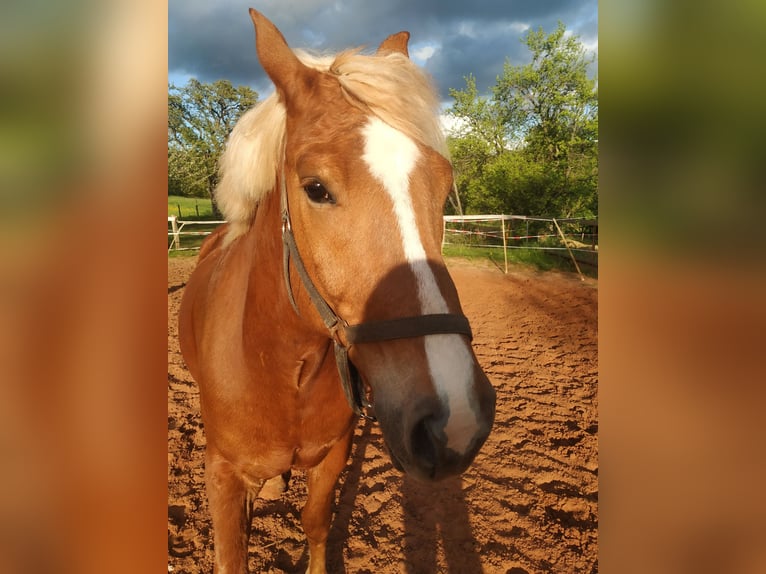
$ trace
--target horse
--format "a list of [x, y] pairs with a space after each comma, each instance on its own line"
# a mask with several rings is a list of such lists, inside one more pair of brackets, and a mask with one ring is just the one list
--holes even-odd
[[216, 200], [227, 221], [205, 240], [186, 288], [179, 316], [179, 338], [184, 359], [199, 388], [206, 443], [205, 478], [212, 522], [216, 574], [246, 572], [250, 527], [255, 498], [265, 488], [285, 489], [284, 477], [295, 468], [306, 472], [307, 498], [300, 517], [308, 545], [308, 573], [326, 572], [326, 547], [337, 480], [349, 457], [354, 429], [360, 416], [377, 420], [395, 468], [427, 482], [464, 472], [486, 440], [494, 420], [495, 394], [471, 347], [471, 330], [441, 255], [442, 210], [453, 185], [453, 174], [438, 116], [438, 98], [429, 77], [408, 58], [408, 31], [390, 35], [373, 54], [356, 48], [325, 57], [292, 50], [279, 30], [262, 14], [250, 8], [259, 61], [276, 88], [273, 94], [243, 114], [231, 131], [221, 161]]

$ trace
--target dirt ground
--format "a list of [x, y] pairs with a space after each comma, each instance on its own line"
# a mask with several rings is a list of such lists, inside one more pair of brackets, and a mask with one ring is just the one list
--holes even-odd
[[[336, 573], [474, 574], [593, 573], [598, 571], [597, 281], [557, 272], [541, 273], [515, 267], [507, 276], [490, 264], [451, 259], [449, 266], [474, 332], [474, 347], [480, 362], [497, 390], [497, 413], [493, 431], [470, 469], [461, 477], [431, 486], [417, 483], [395, 470], [386, 452], [378, 425], [367, 421], [358, 423], [353, 452], [338, 485], [333, 523], [328, 546], [328, 572]], [[204, 486], [204, 439], [197, 388], [186, 369], [178, 348], [176, 320], [184, 285], [194, 265], [194, 258], [169, 259], [168, 288], [168, 391], [169, 573], [212, 573], [212, 537]], [[261, 501], [255, 517], [249, 552], [250, 572], [278, 573], [306, 571], [308, 557], [298, 517], [306, 495], [304, 474], [294, 471], [289, 490], [277, 501]]]

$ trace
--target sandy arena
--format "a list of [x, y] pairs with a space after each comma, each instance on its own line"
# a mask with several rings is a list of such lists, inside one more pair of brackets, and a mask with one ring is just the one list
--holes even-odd
[[[497, 415], [492, 433], [470, 469], [463, 476], [433, 485], [418, 484], [395, 470], [385, 450], [378, 425], [367, 421], [358, 423], [353, 452], [339, 482], [328, 549], [328, 572], [356, 574], [471, 574], [598, 573], [597, 281], [570, 274], [513, 268], [507, 276], [489, 263], [452, 259], [448, 264], [474, 332], [474, 347], [479, 360], [497, 391]], [[169, 572], [176, 574], [212, 573], [212, 533], [204, 486], [204, 433], [200, 417], [197, 387], [185, 367], [177, 342], [177, 315], [184, 288], [196, 258], [169, 259], [168, 286], [168, 528]], [[298, 515], [306, 497], [304, 473], [294, 471], [289, 490], [276, 501], [259, 501], [248, 553], [251, 573], [304, 573], [309, 559]]]

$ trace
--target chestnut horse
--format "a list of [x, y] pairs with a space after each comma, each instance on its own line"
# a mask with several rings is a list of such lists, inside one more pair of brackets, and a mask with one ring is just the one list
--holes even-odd
[[186, 287], [179, 320], [180, 346], [191, 374], [199, 385], [206, 440], [206, 483], [214, 531], [216, 573], [245, 573], [253, 500], [268, 481], [270, 487], [293, 468], [307, 470], [308, 496], [300, 517], [309, 545], [309, 573], [325, 572], [325, 552], [337, 479], [346, 464], [356, 420], [367, 409], [375, 413], [396, 468], [427, 481], [464, 472], [489, 434], [494, 419], [495, 393], [473, 354], [469, 326], [441, 256], [442, 208], [454, 182], [438, 117], [438, 101], [428, 78], [408, 58], [406, 31], [386, 38], [374, 55], [354, 50], [322, 58], [291, 50], [275, 25], [251, 8], [259, 60], [276, 87], [275, 93], [244, 115], [232, 131], [221, 164], [217, 200], [228, 222], [208, 238], [200, 250], [197, 266]]

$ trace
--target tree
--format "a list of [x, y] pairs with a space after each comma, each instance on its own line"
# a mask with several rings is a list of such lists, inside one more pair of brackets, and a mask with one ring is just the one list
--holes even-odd
[[542, 29], [528, 32], [523, 40], [532, 54], [531, 63], [513, 67], [507, 60], [490, 97], [483, 98], [478, 94], [473, 78], [468, 76], [465, 90], [450, 90], [455, 101], [449, 113], [461, 118], [462, 129], [451, 143], [456, 168], [469, 211], [476, 211], [495, 206], [495, 210], [519, 213], [518, 209], [525, 209], [527, 214], [559, 216], [594, 216], [597, 211], [597, 122], [598, 102], [595, 80], [588, 78], [587, 69], [591, 62], [578, 38], [567, 34], [564, 25], [560, 23], [555, 31], [547, 36]]
[[212, 200], [214, 213], [220, 216], [213, 192], [217, 183], [218, 161], [224, 149], [226, 138], [240, 116], [257, 102], [258, 93], [246, 86], [234, 87], [229, 81], [221, 80], [208, 84], [191, 78], [185, 87], [179, 88], [170, 84], [168, 97], [168, 192], [184, 195], [208, 195]]
[[532, 54], [531, 63], [521, 66], [512, 66], [507, 62], [494, 90], [494, 98], [502, 110], [523, 111], [526, 126], [525, 149], [532, 157], [548, 166], [554, 176], [548, 191], [551, 196], [551, 206], [564, 216], [573, 216], [576, 212], [590, 216], [595, 215], [597, 115], [598, 104], [595, 80], [588, 78], [587, 67], [593, 60], [586, 57], [584, 48], [576, 36], [567, 35], [564, 25], [559, 22], [556, 30], [547, 36], [542, 29], [528, 32], [524, 40]]
[[484, 144], [485, 148], [482, 152], [489, 157], [499, 155], [506, 147], [505, 121], [500, 117], [501, 109], [490, 100], [481, 96], [478, 91], [473, 74], [465, 78], [466, 84], [465, 90], [449, 89], [450, 95], [454, 100], [454, 104], [446, 112], [457, 120], [455, 132], [458, 136], [469, 137], [475, 141]]
[[446, 113], [456, 119], [453, 135], [448, 138], [448, 145], [456, 176], [455, 202], [451, 202], [455, 211], [462, 215], [461, 195], [468, 193], [469, 183], [481, 177], [483, 166], [492, 159], [503, 152], [505, 144], [505, 137], [503, 124], [497, 115], [498, 111], [491, 101], [480, 96], [473, 75], [466, 77], [466, 89], [462, 91], [450, 89], [450, 94], [455, 101], [452, 107]]
[[192, 149], [169, 144], [168, 149], [168, 194], [173, 195], [193, 197], [208, 197], [208, 180], [204, 162], [197, 159]]
[[504, 114], [507, 109], [513, 114], [522, 110], [527, 132], [526, 138], [529, 149], [545, 160], [555, 161], [566, 155], [568, 147], [579, 139], [588, 121], [594, 117], [597, 106], [595, 82], [587, 77], [587, 66], [592, 60], [586, 58], [584, 49], [577, 36], [567, 36], [564, 25], [559, 22], [557, 29], [547, 37], [542, 29], [528, 32], [524, 39], [533, 56], [531, 63], [520, 66], [513, 66], [507, 61], [494, 89], [494, 99]]

